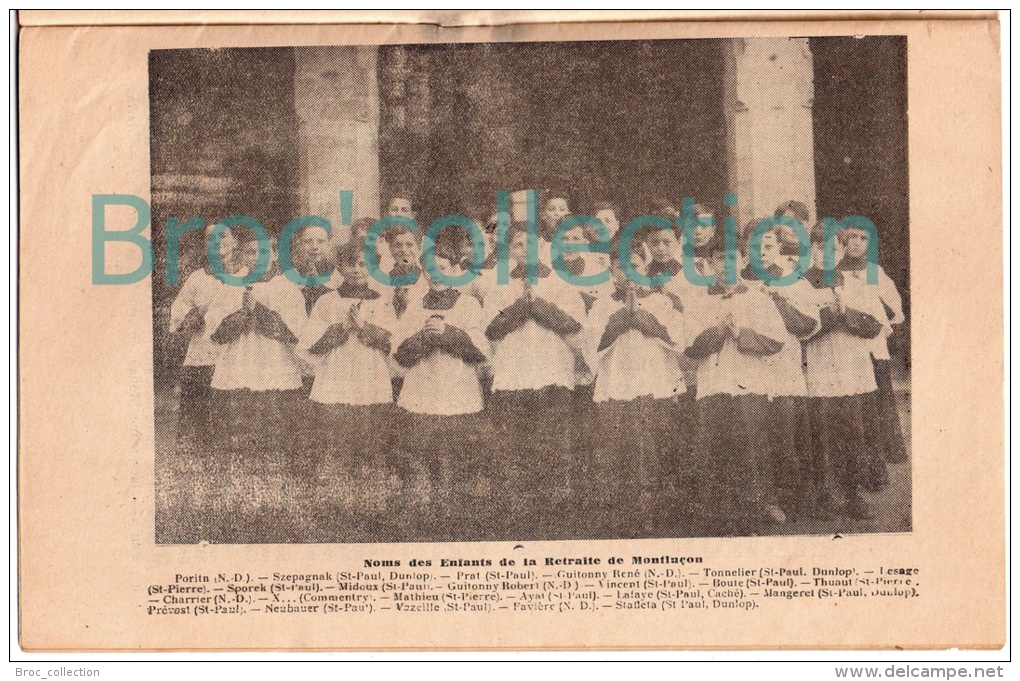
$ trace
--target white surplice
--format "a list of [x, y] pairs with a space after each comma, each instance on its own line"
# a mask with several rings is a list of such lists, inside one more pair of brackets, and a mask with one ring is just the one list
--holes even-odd
[[[439, 415], [460, 415], [480, 412], [483, 407], [483, 398], [476, 367], [446, 352], [434, 351], [410, 368], [404, 368], [404, 379], [397, 405], [413, 413]], [[424, 309], [420, 304], [407, 312], [399, 322], [392, 347], [395, 353], [403, 341], [422, 330], [430, 317], [439, 316], [446, 325], [465, 331], [476, 349], [485, 354], [489, 346], [481, 327], [483, 310], [476, 298], [462, 293], [452, 308], [445, 310]]]
[[[217, 358], [211, 387], [220, 390], [248, 389], [253, 391], [288, 390], [300, 388], [303, 366], [292, 345], [271, 339], [253, 331], [223, 346]], [[299, 287], [281, 274], [266, 282], [257, 282], [251, 286], [252, 300], [279, 314], [284, 323], [296, 337], [306, 323], [305, 302]], [[206, 322], [213, 334], [226, 317], [242, 308], [245, 287], [225, 285], [224, 292], [206, 314]]]
[[633, 400], [640, 397], [671, 398], [686, 391], [678, 356], [684, 349], [685, 343], [682, 318], [668, 298], [660, 292], [636, 299], [636, 307], [652, 314], [669, 333], [670, 343], [658, 338], [650, 338], [632, 328], [614, 340], [610, 347], [598, 351], [608, 321], [613, 314], [624, 309], [626, 303], [609, 296], [603, 296], [596, 300], [589, 316], [588, 330], [589, 352], [595, 368], [595, 381], [594, 402], [604, 402], [610, 400]]
[[[205, 318], [209, 310], [228, 287], [213, 275], [200, 268], [188, 277], [171, 306], [170, 331], [177, 332], [187, 316], [194, 308]], [[206, 317], [205, 329], [191, 337], [183, 366], [213, 366], [222, 347], [212, 341], [211, 337], [215, 329]]]
[[[549, 301], [583, 327], [580, 332], [565, 339], [529, 318], [523, 326], [492, 345], [493, 391], [537, 390], [549, 386], [561, 386], [574, 389], [576, 382], [576, 357], [586, 354], [584, 329], [586, 318], [584, 303], [576, 287], [566, 284], [552, 272], [532, 287], [534, 297]], [[519, 299], [524, 292], [524, 281], [512, 277], [507, 284], [497, 284], [487, 297], [483, 315], [483, 328], [487, 328], [499, 313]]]
[[[317, 364], [315, 378], [309, 398], [313, 401], [326, 404], [368, 405], [392, 403], [391, 374], [388, 355], [380, 349], [366, 346], [352, 332], [344, 344], [319, 357]], [[385, 297], [370, 299], [342, 297], [337, 291], [331, 291], [318, 299], [300, 336], [299, 349], [305, 353], [320, 340], [331, 325], [345, 322], [352, 307], [359, 305], [363, 321], [392, 332], [395, 320], [391, 306]]]

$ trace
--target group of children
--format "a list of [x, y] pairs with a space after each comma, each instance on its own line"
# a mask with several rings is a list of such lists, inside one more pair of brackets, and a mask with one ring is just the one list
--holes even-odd
[[[389, 228], [379, 243], [378, 265], [393, 277], [417, 273], [415, 282], [392, 287], [374, 281], [364, 259], [364, 236], [372, 220], [356, 221], [349, 241], [333, 249], [324, 231], [310, 226], [297, 234], [293, 249], [295, 268], [305, 277], [334, 268], [329, 283], [300, 287], [272, 265], [262, 280], [245, 288], [224, 285], [205, 268], [190, 275], [173, 305], [170, 330], [189, 339], [181, 380], [181, 434], [203, 451], [230, 451], [269, 461], [275, 456], [303, 475], [329, 480], [337, 471], [395, 479], [402, 494], [444, 515], [466, 498], [480, 500], [497, 517], [521, 513], [583, 512], [596, 530], [617, 537], [635, 523], [652, 523], [657, 512], [696, 519], [718, 534], [764, 534], [795, 516], [869, 518], [863, 492], [886, 484], [886, 461], [903, 461], [905, 453], [891, 382], [887, 338], [904, 316], [896, 287], [882, 271], [878, 287], [864, 283], [866, 233], [849, 227], [837, 233], [842, 251], [833, 285], [822, 277], [822, 234], [812, 231], [812, 269], [793, 286], [773, 286], [759, 280], [742, 247], [737, 284], [726, 283], [721, 234], [706, 225], [695, 229], [693, 248], [698, 274], [721, 273], [712, 286], [694, 286], [681, 271], [679, 233], [655, 227], [639, 230], [630, 250], [635, 269], [651, 277], [670, 271], [670, 282], [649, 288], [632, 282], [620, 266], [617, 238], [610, 253], [570, 253], [564, 263], [573, 274], [612, 271], [608, 283], [577, 287], [552, 272], [549, 241], [556, 225], [571, 213], [565, 196], [553, 193], [543, 203], [537, 282], [527, 278], [524, 224], [510, 224], [510, 283], [496, 283], [495, 217], [485, 225], [486, 256], [475, 280], [454, 289], [430, 277], [422, 264], [419, 236], [403, 228]], [[797, 265], [797, 243], [780, 227], [762, 238], [762, 263], [772, 276], [785, 276]], [[455, 231], [436, 245], [436, 266], [450, 277], [470, 268], [470, 241]], [[259, 245], [250, 234], [234, 230], [223, 243], [228, 268], [241, 276], [256, 266]], [[619, 210], [603, 202], [591, 211], [616, 235], [622, 222]], [[397, 196], [388, 203], [388, 214], [414, 217], [413, 201]], [[566, 242], [595, 240], [581, 224], [568, 232]]]

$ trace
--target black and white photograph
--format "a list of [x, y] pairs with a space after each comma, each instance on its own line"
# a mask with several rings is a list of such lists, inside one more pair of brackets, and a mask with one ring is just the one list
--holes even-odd
[[155, 543], [159, 545], [539, 541], [908, 533], [912, 531], [910, 228], [906, 36], [839, 36], [366, 45], [150, 50], [148, 63], [152, 228]]

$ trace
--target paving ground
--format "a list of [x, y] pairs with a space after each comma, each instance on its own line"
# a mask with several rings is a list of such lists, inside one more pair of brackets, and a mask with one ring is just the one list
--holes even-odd
[[[236, 453], [200, 451], [178, 444], [175, 432], [157, 432], [157, 461], [155, 474], [156, 540], [158, 544], [233, 543], [344, 543], [414, 541], [550, 540], [655, 537], [721, 536], [748, 531], [716, 526], [688, 511], [683, 491], [666, 487], [640, 502], [621, 501], [628, 508], [611, 508], [611, 502], [593, 497], [554, 498], [547, 494], [528, 498], [502, 498], [489, 480], [480, 477], [462, 482], [458, 491], [446, 496], [417, 480], [405, 485], [379, 468], [351, 469], [325, 464], [316, 471], [305, 470], [277, 456], [253, 452]], [[751, 533], [778, 535], [827, 535], [883, 532], [908, 532], [911, 528], [911, 476], [909, 462], [889, 465], [889, 486], [867, 497], [874, 517], [866, 520], [804, 518], [758, 526]], [[897, 396], [907, 444], [910, 452], [910, 395], [902, 381], [897, 381]], [[157, 414], [171, 414], [175, 403], [169, 394], [156, 399]]]

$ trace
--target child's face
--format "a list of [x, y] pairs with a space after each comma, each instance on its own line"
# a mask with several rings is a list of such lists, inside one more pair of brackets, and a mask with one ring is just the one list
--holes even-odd
[[[697, 224], [694, 229], [694, 245], [699, 248], [707, 245], [711, 242], [715, 234], [715, 226], [709, 226], [701, 224]], [[698, 219], [712, 217], [708, 215], [698, 215]]]
[[767, 267], [776, 262], [780, 253], [780, 245], [777, 232], [773, 230], [763, 235], [761, 243], [762, 261], [764, 266]]
[[672, 257], [672, 251], [673, 247], [676, 242], [675, 236], [671, 232], [657, 228], [647, 241], [651, 256], [653, 261], [660, 263], [668, 262]]
[[[234, 273], [236, 269], [237, 249], [237, 240], [229, 230], [224, 233], [220, 243], [219, 251], [221, 260], [226, 271], [230, 273]], [[207, 239], [209, 234], [207, 231]]]
[[305, 255], [311, 259], [316, 260], [325, 254], [329, 239], [329, 235], [324, 229], [316, 227], [308, 227], [302, 233], [301, 242]]
[[363, 256], [361, 256], [351, 261], [347, 261], [340, 266], [340, 272], [346, 282], [352, 284], [362, 284], [366, 282], [368, 277], [367, 267]]
[[241, 270], [250, 271], [255, 267], [258, 261], [260, 250], [259, 242], [256, 240], [250, 240], [241, 245], [237, 250], [237, 262], [238, 266]]
[[369, 230], [374, 222], [367, 220], [360, 219], [355, 221], [351, 233], [351, 241], [355, 243], [362, 244], [365, 242]]
[[[580, 226], [576, 226], [568, 231], [564, 236], [563, 243], [577, 244], [578, 243], [586, 243], [587, 241], [585, 237], [584, 231]], [[567, 254], [574, 258], [580, 257], [579, 253]]]
[[510, 257], [520, 263], [525, 263], [527, 236], [524, 232], [520, 232], [513, 236], [510, 245]]
[[395, 262], [403, 264], [407, 266], [417, 266], [419, 257], [417, 241], [411, 232], [404, 230], [399, 233], [391, 240], [390, 245], [391, 252]]
[[619, 229], [619, 223], [616, 215], [614, 211], [610, 209], [604, 209], [597, 212], [594, 217], [602, 221], [609, 231], [610, 236], [615, 235]]
[[867, 248], [867, 234], [862, 230], [850, 228], [845, 230], [845, 235], [844, 252], [847, 257], [856, 258], [860, 258], [865, 256]]
[[[435, 261], [437, 268], [441, 273], [450, 277], [458, 276], [461, 273], [456, 265], [446, 258], [436, 256]], [[451, 287], [430, 277], [428, 280], [430, 290], [439, 291], [443, 291]]]
[[569, 208], [566, 199], [562, 198], [552, 198], [545, 204], [544, 216], [547, 224], [554, 227], [565, 217], [569, 214]]
[[[295, 263], [299, 265], [312, 266], [317, 269], [326, 253], [328, 248], [329, 240], [329, 236], [324, 229], [316, 227], [308, 227], [302, 233], [298, 245], [298, 258], [295, 258]], [[304, 263], [298, 263], [299, 259]]]
[[390, 202], [388, 208], [388, 215], [405, 217], [414, 219], [415, 215], [410, 202], [407, 198], [395, 197]]
[[[818, 241], [812, 241], [811, 246], [811, 266], [820, 269], [824, 269], [824, 255], [825, 249], [824, 242]], [[844, 254], [844, 248], [839, 238], [833, 238], [834, 252], [834, 256], [833, 263], [839, 263]]]

